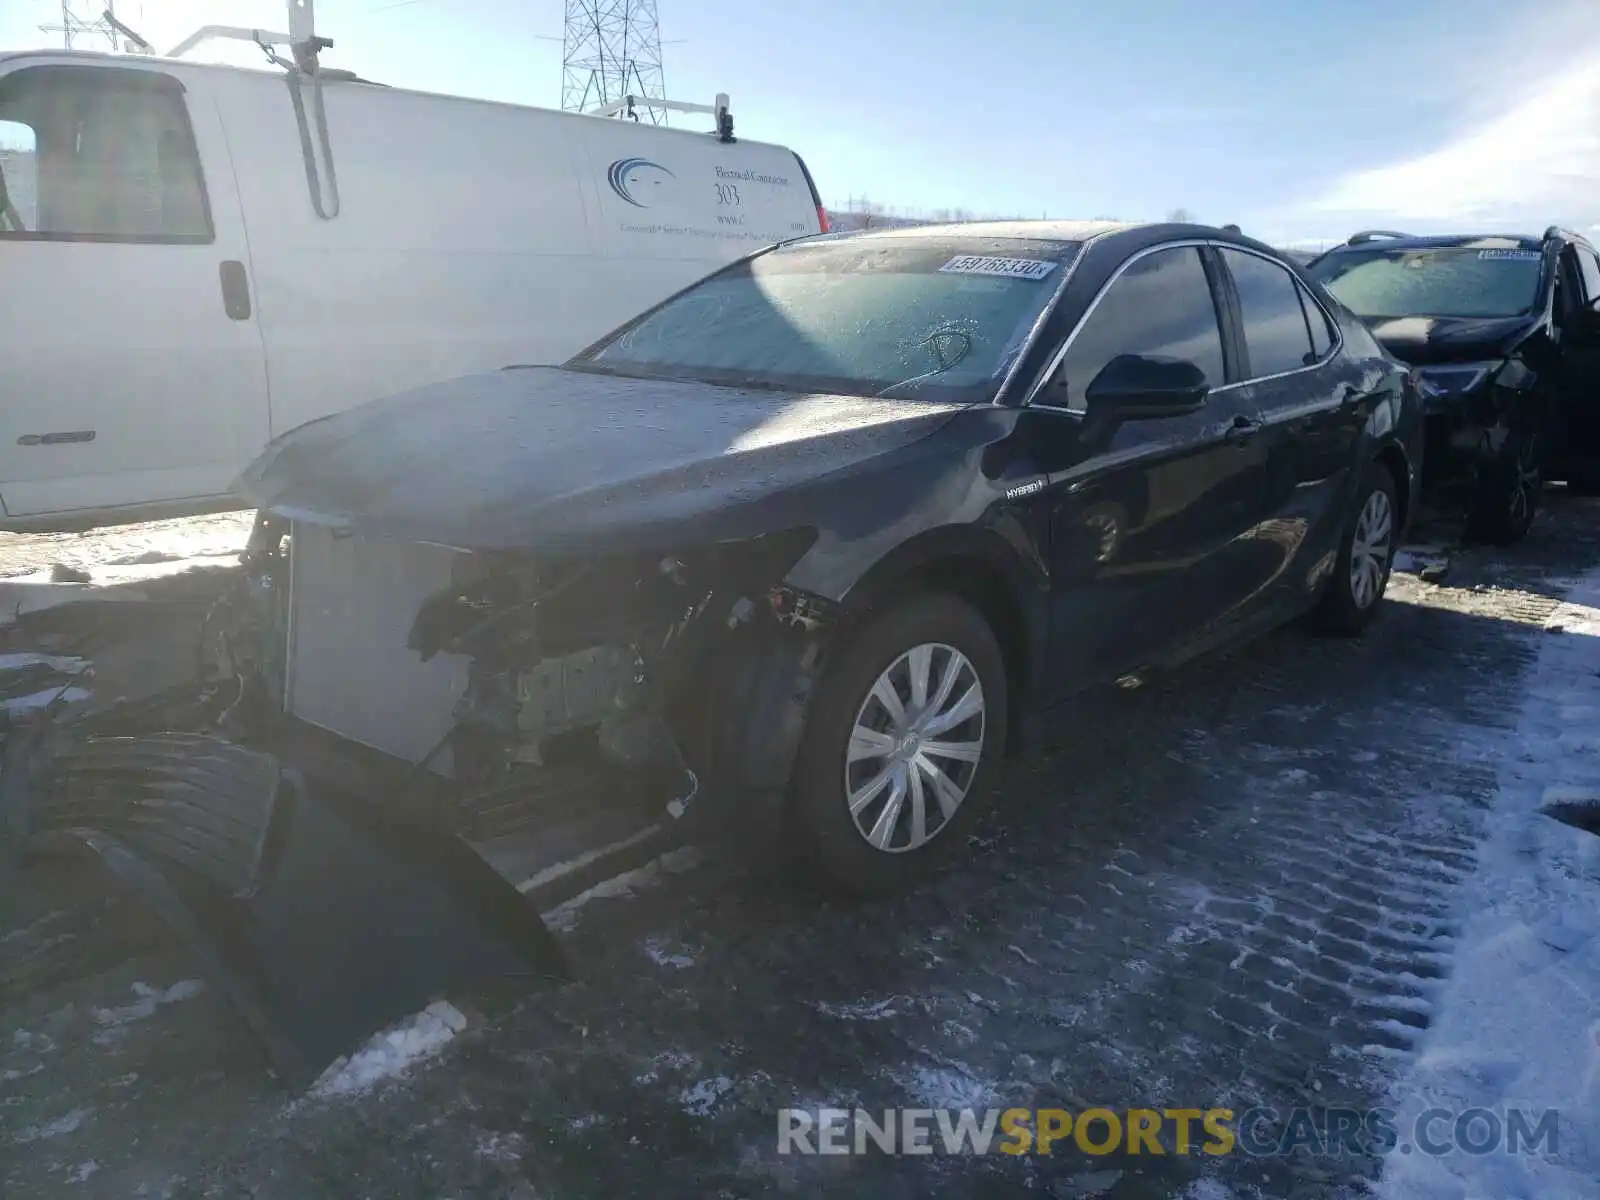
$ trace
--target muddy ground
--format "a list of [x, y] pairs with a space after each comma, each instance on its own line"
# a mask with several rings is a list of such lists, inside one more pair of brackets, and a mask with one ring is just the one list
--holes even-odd
[[[1526, 543], [1509, 551], [1455, 548], [1442, 586], [1397, 573], [1382, 617], [1360, 641], [1318, 640], [1293, 627], [1134, 691], [1100, 692], [1051, 716], [1046, 746], [1014, 766], [963, 867], [907, 898], [858, 908], [826, 903], [778, 870], [712, 851], [699, 866], [586, 905], [563, 936], [580, 980], [474, 1025], [408, 1076], [356, 1096], [291, 1100], [275, 1089], [244, 1030], [154, 921], [111, 899], [88, 869], [32, 877], [13, 913], [0, 918], [0, 1194], [9, 1197], [509, 1198], [822, 1196], [1332, 1197], [1377, 1171], [1372, 1159], [1092, 1158], [1060, 1146], [1048, 1157], [821, 1158], [777, 1154], [777, 1109], [788, 1106], [1278, 1107], [1377, 1103], [1430, 1017], [1430, 987], [1450, 966], [1456, 887], [1473, 866], [1477, 834], [1507, 757], [1527, 664], [1568, 579], [1600, 563], [1600, 505], [1555, 495]], [[86, 561], [148, 552], [119, 542], [0, 539], [0, 574], [20, 574], [77, 553]], [[132, 655], [126, 630], [102, 635], [97, 653]]]

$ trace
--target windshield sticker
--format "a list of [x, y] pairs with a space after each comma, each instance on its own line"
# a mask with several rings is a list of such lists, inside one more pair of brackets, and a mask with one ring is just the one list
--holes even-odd
[[1478, 259], [1494, 259], [1524, 261], [1539, 261], [1542, 256], [1541, 251], [1518, 249], [1485, 249], [1478, 252]]
[[955, 257], [939, 268], [940, 272], [1040, 280], [1048, 276], [1058, 264], [1051, 261], [969, 255]]

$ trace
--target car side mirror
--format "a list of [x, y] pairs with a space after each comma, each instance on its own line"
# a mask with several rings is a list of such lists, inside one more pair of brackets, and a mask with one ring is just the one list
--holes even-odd
[[1116, 421], [1150, 419], [1184, 415], [1199, 410], [1205, 403], [1210, 387], [1203, 370], [1191, 361], [1164, 357], [1124, 354], [1111, 359], [1087, 386], [1085, 398], [1088, 413], [1098, 419]]

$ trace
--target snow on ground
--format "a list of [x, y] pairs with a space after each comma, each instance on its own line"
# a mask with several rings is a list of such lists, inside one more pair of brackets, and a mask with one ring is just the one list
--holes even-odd
[[[1600, 819], [1600, 757], [1589, 740], [1570, 736], [1600, 728], [1600, 571], [1582, 578], [1546, 623], [1546, 630], [1505, 764], [1475, 874], [1464, 888], [1457, 910], [1469, 915], [1456, 948], [1454, 971], [1437, 997], [1437, 1020], [1421, 1044], [1415, 1066], [1393, 1086], [1403, 1148], [1386, 1159], [1378, 1195], [1396, 1200], [1520, 1197], [1554, 1200], [1595, 1196], [1600, 1178], [1600, 837], [1549, 816], [1552, 808], [1587, 809], [1591, 823]], [[1512, 1109], [1523, 1109], [1528, 1130], [1536, 1130], [1545, 1110], [1559, 1110], [1555, 1144], [1517, 1154], [1499, 1146], [1487, 1153], [1406, 1153], [1403, 1143], [1430, 1108], [1450, 1112], [1426, 1129], [1435, 1139], [1450, 1136], [1459, 1115], [1473, 1108], [1488, 1110], [1504, 1130]], [[1485, 1117], [1463, 1131], [1469, 1143], [1493, 1129]]]
[[237, 553], [245, 544], [254, 516], [250, 511], [100, 528], [77, 533], [0, 534], [0, 577], [26, 576], [60, 566], [69, 573], [85, 570], [92, 574], [132, 567], [156, 565], [199, 557], [210, 557]]
[[197, 570], [230, 569], [238, 564], [238, 547], [221, 553], [168, 558], [143, 564], [98, 566], [82, 572], [82, 577], [63, 582], [54, 571], [42, 570], [25, 576], [0, 579], [0, 626], [11, 623], [22, 615], [86, 601], [105, 602], [141, 602], [149, 599], [149, 594], [138, 586]]
[[136, 1021], [150, 1019], [161, 1007], [191, 999], [205, 990], [202, 981], [195, 979], [181, 981], [165, 989], [156, 988], [141, 982], [133, 983], [132, 990], [136, 998], [132, 1004], [107, 1008], [97, 1007], [92, 1010], [92, 1016], [98, 1025], [105, 1027], [107, 1033]]
[[20, 696], [10, 697], [0, 701], [0, 710], [11, 715], [18, 715], [43, 709], [58, 700], [68, 703], [74, 703], [89, 699], [92, 694], [83, 688], [69, 686], [51, 688]]
[[77, 675], [88, 669], [89, 665], [88, 661], [80, 657], [62, 656], [32, 653], [9, 653], [0, 655], [0, 672], [20, 670], [30, 667], [43, 667], [64, 675]]
[[[636, 869], [619, 874], [598, 884], [540, 915], [549, 927], [560, 932], [569, 932], [579, 923], [582, 909], [594, 900], [627, 896], [642, 888], [650, 887], [661, 879], [663, 872], [679, 874], [692, 870], [700, 864], [702, 856], [697, 847], [687, 846], [666, 853]], [[685, 963], [660, 963], [660, 965], [692, 965], [692, 959]]]
[[415, 1065], [438, 1054], [467, 1024], [465, 1016], [447, 1001], [437, 1001], [424, 1010], [376, 1034], [353, 1055], [336, 1060], [310, 1090], [317, 1097], [352, 1096], [367, 1092], [382, 1082], [402, 1077]]
[[19, 615], [87, 600], [139, 602], [149, 598], [142, 586], [195, 570], [233, 567], [247, 540], [254, 514], [233, 513], [90, 530], [79, 533], [19, 534], [0, 532], [0, 627], [12, 623]]

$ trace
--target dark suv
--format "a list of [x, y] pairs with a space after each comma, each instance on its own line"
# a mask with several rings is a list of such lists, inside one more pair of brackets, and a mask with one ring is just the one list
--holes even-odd
[[1498, 235], [1417, 237], [1385, 231], [1364, 231], [1314, 260], [1306, 270], [1365, 322], [1385, 349], [1414, 368], [1427, 423], [1426, 477], [1430, 489], [1459, 496], [1466, 510], [1468, 536], [1501, 543], [1519, 540], [1532, 524], [1545, 478], [1565, 479], [1574, 489], [1593, 490], [1600, 482], [1596, 388], [1600, 379], [1600, 258], [1585, 237], [1553, 226], [1540, 237]]

